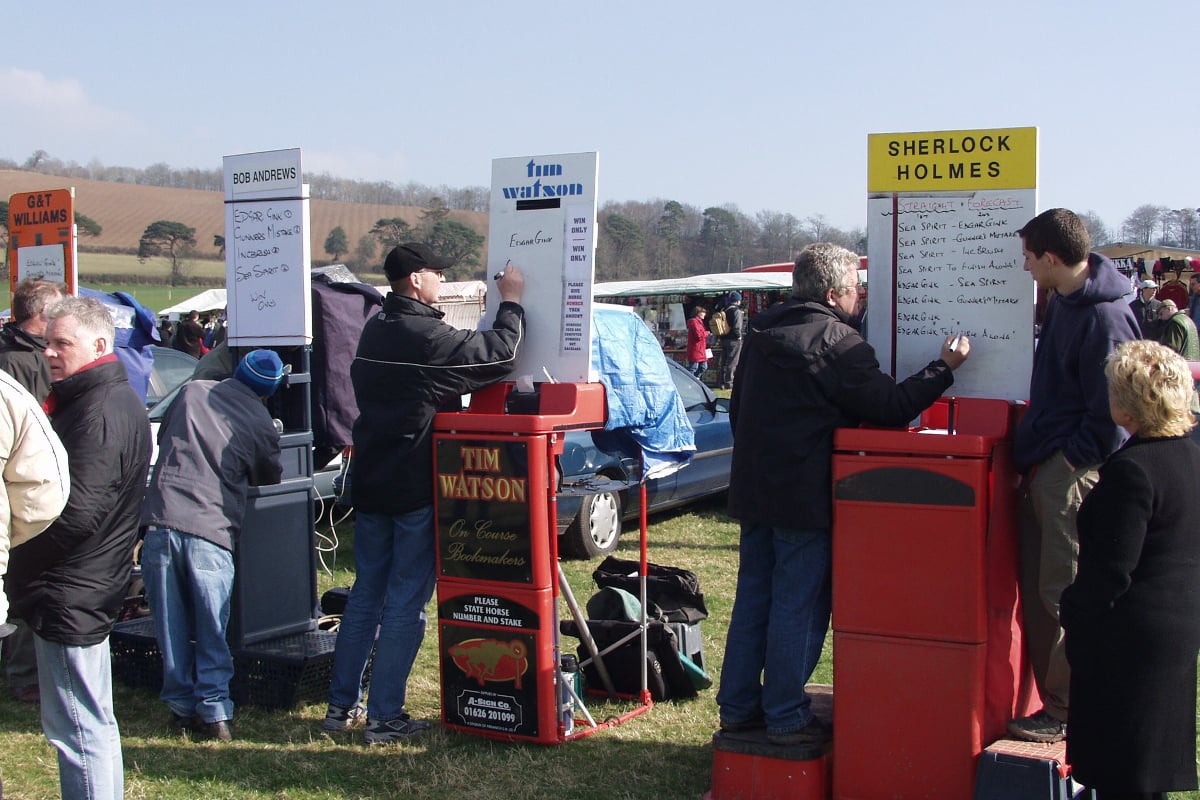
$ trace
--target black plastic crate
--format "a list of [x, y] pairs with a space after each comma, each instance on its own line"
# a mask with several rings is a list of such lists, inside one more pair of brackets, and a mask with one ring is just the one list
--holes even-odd
[[152, 618], [146, 617], [115, 623], [110, 636], [110, 644], [113, 679], [129, 687], [159, 692], [162, 685], [162, 657], [157, 645]]
[[[234, 675], [230, 685], [230, 694], [235, 703], [273, 709], [290, 708], [300, 702], [314, 703], [326, 701], [332, 673], [336, 633], [318, 630], [281, 636], [234, 651]], [[156, 642], [152, 618], [143, 618], [115, 624], [110, 639], [114, 679], [133, 688], [160, 691], [162, 682], [162, 658]]]
[[333, 655], [336, 638], [335, 632], [317, 630], [278, 637], [252, 645], [234, 652], [235, 673], [230, 685], [230, 693], [235, 702], [269, 708], [290, 708], [299, 702], [314, 703], [326, 701], [333, 670]]

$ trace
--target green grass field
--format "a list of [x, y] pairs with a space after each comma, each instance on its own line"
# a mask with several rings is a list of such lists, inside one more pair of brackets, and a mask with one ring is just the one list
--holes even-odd
[[[330, 735], [319, 728], [325, 705], [318, 702], [282, 711], [243, 707], [236, 711], [236, 741], [225, 745], [193, 741], [166, 734], [167, 710], [152, 692], [116, 686], [116, 712], [121, 723], [127, 798], [174, 800], [205, 798], [320, 800], [383, 798], [446, 800], [456, 798], [618, 800], [698, 800], [710, 785], [712, 732], [719, 726], [714, 686], [692, 701], [657, 703], [649, 713], [594, 736], [556, 746], [502, 743], [435, 727], [427, 736], [399, 746], [367, 747], [361, 744], [362, 730]], [[706, 669], [719, 682], [727, 626], [736, 580], [738, 526], [723, 513], [723, 497], [654, 518], [649, 528], [651, 561], [694, 569], [700, 579], [711, 615], [701, 625]], [[40, 732], [36, 708], [16, 703], [0, 688], [0, 767], [7, 799], [40, 800], [57, 796], [56, 755]], [[439, 719], [440, 707], [435, 603], [429, 604], [430, 629], [409, 682], [409, 712], [420, 718]], [[336, 543], [323, 556], [330, 569], [319, 574], [319, 591], [353, 582], [352, 533], [347, 523], [335, 530]], [[595, 588], [590, 575], [597, 562], [563, 562], [570, 585], [582, 604]], [[832, 683], [832, 635], [812, 680]], [[588, 708], [599, 720], [626, 711], [631, 706], [592, 701]], [[626, 535], [618, 556], [636, 559], [635, 537]], [[1175, 800], [1200, 800], [1200, 793], [1172, 794]], [[318, 526], [328, 536], [328, 522]]]
[[[709, 740], [718, 723], [714, 687], [692, 701], [659, 703], [647, 714], [606, 732], [558, 746], [509, 744], [447, 731], [439, 727], [418, 741], [397, 746], [368, 748], [361, 744], [362, 731], [330, 735], [319, 728], [325, 705], [318, 703], [278, 712], [243, 706], [236, 711], [237, 741], [226, 746], [169, 736], [164, 725], [168, 712], [153, 692], [117, 686], [115, 693], [125, 761], [126, 797], [189, 800], [196, 798], [279, 798], [332, 800], [339, 798], [577, 798], [581, 800], [699, 798], [708, 786], [711, 763]], [[658, 563], [685, 566], [698, 572], [711, 616], [702, 625], [704, 656], [717, 678], [736, 575], [737, 526], [720, 512], [721, 500], [714, 500], [685, 513], [656, 517], [650, 533], [652, 559]], [[40, 733], [36, 708], [11, 701], [7, 691], [0, 688], [0, 765], [6, 798], [39, 799], [57, 797], [56, 755]], [[435, 605], [429, 604], [430, 629], [409, 683], [408, 709], [415, 717], [440, 718]], [[320, 590], [352, 583], [352, 543], [348, 525], [342, 525], [338, 548], [325, 556], [333, 571], [319, 575]], [[582, 604], [595, 590], [590, 576], [596, 562], [563, 562], [571, 585]], [[599, 720], [628, 709], [630, 705], [595, 703], [589, 708]], [[625, 537], [620, 556], [636, 558], [635, 537]], [[832, 680], [828, 652], [814, 680]]]
[[[78, 268], [81, 285], [106, 292], [123, 291], [129, 293], [142, 305], [156, 312], [201, 293], [205, 287], [188, 285], [174, 286], [144, 283], [139, 280], [144, 276], [165, 277], [170, 273], [169, 263], [163, 258], [150, 259], [143, 265], [135, 256], [125, 255], [89, 253], [80, 253]], [[224, 261], [209, 259], [189, 259], [185, 275], [209, 278], [222, 278], [226, 274]], [[129, 281], [99, 283], [88, 278], [96, 275], [114, 276], [129, 275]]]

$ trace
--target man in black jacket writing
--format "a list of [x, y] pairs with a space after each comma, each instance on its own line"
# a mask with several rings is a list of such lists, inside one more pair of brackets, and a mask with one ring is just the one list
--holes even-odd
[[449, 261], [436, 255], [427, 245], [412, 242], [392, 249], [383, 265], [391, 288], [381, 311], [365, 324], [350, 374], [360, 415], [353, 428], [352, 499], [356, 512], [354, 549], [356, 574], [338, 633], [327, 715], [321, 727], [334, 731], [347, 729], [363, 715], [359, 702], [363, 674], [374, 644], [373, 676], [367, 709], [366, 743], [396, 743], [430, 728], [427, 721], [412, 719], [404, 710], [407, 677], [424, 636], [426, 622], [423, 611], [435, 585], [435, 523], [433, 513], [432, 434], [435, 413], [446, 403], [458, 405], [460, 396], [501, 380], [513, 370], [524, 329], [524, 312], [520, 304], [525, 279], [517, 268], [509, 265], [496, 280], [501, 299], [491, 331], [464, 331], [446, 324], [434, 305]]
[[901, 425], [915, 418], [953, 383], [952, 371], [966, 360], [970, 345], [965, 337], [946, 338], [938, 359], [900, 384], [881, 370], [872, 349], [851, 324], [859, 307], [858, 255], [831, 243], [806, 246], [795, 262], [792, 298], [765, 311], [752, 322], [733, 386], [730, 420], [735, 434], [728, 513], [741, 521], [740, 560], [738, 582], [718, 696], [722, 731], [735, 732], [765, 727], [768, 741], [781, 745], [821, 742], [831, 734], [826, 724], [814, 717], [804, 687], [820, 657], [831, 613], [832, 454], [834, 429], [861, 424]]

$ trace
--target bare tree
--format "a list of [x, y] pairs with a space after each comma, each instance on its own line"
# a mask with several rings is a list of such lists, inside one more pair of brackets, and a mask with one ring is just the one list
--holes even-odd
[[1189, 249], [1196, 247], [1198, 243], [1197, 230], [1197, 209], [1184, 208], [1165, 212], [1163, 220], [1163, 243]]
[[828, 240], [828, 234], [831, 227], [823, 214], [816, 214], [806, 217], [804, 221], [805, 231], [810, 236], [812, 241], [819, 242]]
[[1148, 245], [1152, 243], [1154, 231], [1159, 225], [1163, 214], [1166, 211], [1165, 207], [1146, 204], [1138, 207], [1124, 220], [1121, 227], [1122, 237], [1130, 243]]
[[1078, 214], [1088, 233], [1093, 247], [1097, 247], [1105, 245], [1112, 241], [1112, 236], [1102, 219], [1093, 211], [1089, 211]]

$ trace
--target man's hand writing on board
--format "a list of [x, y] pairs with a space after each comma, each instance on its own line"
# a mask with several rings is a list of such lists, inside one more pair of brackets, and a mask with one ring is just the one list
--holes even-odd
[[940, 357], [953, 371], [963, 364], [968, 357], [970, 350], [970, 343], [969, 338], [961, 334], [947, 338], [941, 347]]
[[525, 280], [523, 274], [518, 267], [510, 262], [495, 278], [498, 290], [502, 301], [508, 301], [520, 303], [522, 297]]

